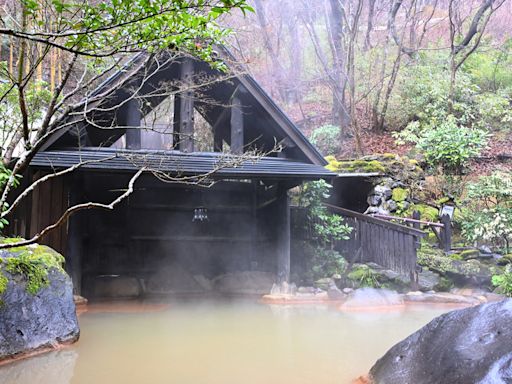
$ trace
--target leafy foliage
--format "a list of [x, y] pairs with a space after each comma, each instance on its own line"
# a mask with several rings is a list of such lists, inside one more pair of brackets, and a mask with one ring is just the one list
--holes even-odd
[[332, 125], [324, 125], [315, 129], [314, 129], [310, 136], [310, 141], [319, 149], [322, 154], [327, 155], [332, 155], [336, 154], [340, 151], [341, 147], [341, 131], [340, 127]]
[[352, 228], [346, 224], [341, 216], [329, 212], [323, 203], [330, 195], [329, 191], [332, 186], [323, 180], [310, 182], [305, 184], [300, 199], [300, 205], [307, 208], [309, 223], [313, 238], [322, 246], [332, 248], [336, 240], [347, 240], [352, 230]]
[[481, 241], [490, 242], [496, 245], [504, 245], [508, 252], [508, 250], [512, 236], [512, 173], [498, 171], [489, 176], [483, 176], [476, 182], [469, 185], [466, 202], [466, 208], [464, 211], [462, 219], [462, 233], [469, 241]]
[[453, 174], [461, 174], [464, 168], [467, 166], [470, 159], [480, 154], [487, 142], [487, 133], [480, 129], [472, 129], [458, 125], [453, 115], [449, 115], [446, 120], [434, 128], [421, 133], [416, 143], [417, 148], [421, 150], [428, 164], [433, 168], [441, 168], [444, 173]]
[[54, 25], [60, 30], [58, 43], [66, 49], [96, 57], [106, 57], [118, 52], [143, 50], [153, 52], [175, 47], [192, 52], [204, 59], [211, 60], [213, 51], [211, 42], [218, 42], [228, 35], [228, 29], [218, 28], [217, 20], [233, 8], [239, 8], [243, 13], [254, 10], [243, 0], [116, 0], [101, 2], [82, 2], [62, 0], [54, 0], [50, 3], [31, 0], [22, 0], [26, 12], [34, 18], [35, 25], [43, 25], [37, 15], [43, 12], [52, 14], [55, 20]]
[[337, 241], [349, 238], [352, 228], [346, 224], [341, 216], [329, 212], [323, 203], [329, 196], [329, 191], [331, 187], [327, 182], [321, 180], [304, 184], [301, 191], [298, 202], [301, 207], [305, 208], [307, 221], [303, 224], [310, 237], [310, 241], [305, 240], [302, 246], [304, 253], [309, 253], [306, 262], [305, 275], [307, 275], [314, 281], [319, 278], [336, 274], [340, 274], [346, 269], [346, 262], [342, 255], [333, 248]]
[[508, 264], [503, 274], [497, 275], [492, 276], [492, 284], [496, 287], [504, 294], [509, 297], [512, 297], [512, 264]]

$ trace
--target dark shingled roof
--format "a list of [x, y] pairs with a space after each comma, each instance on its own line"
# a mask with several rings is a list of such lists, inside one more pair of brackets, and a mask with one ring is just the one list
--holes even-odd
[[189, 154], [177, 151], [135, 150], [122, 150], [110, 148], [84, 148], [80, 150], [72, 149], [37, 152], [30, 165], [36, 167], [59, 169], [65, 168], [85, 162], [80, 168], [99, 170], [132, 172], [145, 166], [153, 170], [186, 176], [202, 175], [214, 171], [213, 178], [293, 178], [308, 179], [331, 178], [337, 175], [321, 166], [272, 157], [241, 157], [220, 153], [209, 153], [201, 152]]

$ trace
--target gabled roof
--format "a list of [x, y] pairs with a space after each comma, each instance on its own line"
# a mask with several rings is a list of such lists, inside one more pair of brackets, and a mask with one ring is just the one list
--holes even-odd
[[[246, 73], [242, 73], [227, 79], [222, 80], [200, 89], [203, 96], [209, 100], [215, 101], [203, 109], [202, 115], [212, 126], [216, 124], [220, 129], [220, 133], [228, 144], [230, 139], [229, 124], [229, 114], [226, 114], [226, 106], [235, 92], [242, 101], [245, 124], [245, 142], [257, 145], [259, 150], [267, 151], [273, 148], [277, 142], [283, 146], [283, 151], [286, 157], [298, 161], [321, 165], [327, 164], [323, 157], [297, 127], [253, 78]], [[143, 53], [137, 55], [121, 70], [103, 82], [92, 95], [99, 95], [108, 93], [109, 88], [115, 87], [131, 70], [139, 64], [138, 72], [130, 74], [135, 79], [138, 73], [149, 70], [139, 65], [148, 56]], [[109, 146], [125, 133], [126, 129], [104, 129], [82, 124], [88, 135], [89, 141], [88, 145], [96, 147]], [[140, 92], [148, 94], [161, 82], [178, 78], [180, 70], [180, 60], [175, 60], [157, 70]], [[42, 150], [52, 150], [77, 146], [79, 129], [75, 126], [71, 126], [56, 133]], [[108, 106], [126, 99], [130, 83], [122, 88], [115, 89], [104, 102]], [[208, 75], [221, 76], [220, 72], [211, 68], [209, 64], [196, 60], [195, 69]], [[162, 102], [163, 98], [152, 97], [150, 104], [152, 109]], [[105, 121], [116, 119], [106, 113], [99, 117]], [[231, 57], [228, 51], [223, 49], [225, 57]], [[202, 101], [197, 100], [198, 105], [206, 106]]]
[[81, 163], [83, 169], [100, 170], [106, 171], [114, 169], [118, 171], [133, 172], [142, 167], [147, 167], [155, 172], [163, 172], [181, 176], [202, 176], [214, 171], [211, 178], [259, 178], [264, 179], [268, 178], [312, 180], [320, 178], [331, 178], [337, 175], [319, 165], [296, 162], [287, 159], [267, 157], [246, 157], [241, 160], [237, 157], [221, 153], [196, 153], [188, 154], [177, 151], [137, 150], [120, 150], [112, 148], [91, 148], [79, 150], [69, 149], [38, 152], [31, 162], [31, 166], [35, 167], [56, 169], [67, 168]]

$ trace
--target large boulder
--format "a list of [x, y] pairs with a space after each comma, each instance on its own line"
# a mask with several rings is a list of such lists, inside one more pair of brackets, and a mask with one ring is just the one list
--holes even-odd
[[176, 293], [180, 294], [185, 293], [201, 293], [207, 290], [204, 286], [208, 283], [205, 278], [199, 279], [195, 276], [191, 274], [188, 270], [178, 263], [174, 263], [170, 265], [162, 267], [147, 280], [146, 288], [146, 292], [150, 294], [169, 294]]
[[239, 272], [228, 273], [217, 277], [213, 280], [215, 290], [220, 293], [233, 294], [253, 294], [257, 295], [270, 293], [274, 284], [277, 280], [276, 276], [272, 273], [257, 271], [241, 271]]
[[79, 330], [73, 297], [73, 288], [71, 280], [62, 268], [63, 257], [48, 247], [35, 244], [30, 246], [15, 248], [9, 251], [0, 251], [0, 360], [25, 354], [37, 350], [54, 347], [62, 343], [68, 343], [76, 341], [79, 336]]
[[378, 307], [386, 307], [403, 305], [404, 303], [402, 296], [394, 291], [385, 289], [363, 288], [359, 288], [350, 293], [346, 301], [341, 305], [340, 309], [346, 310], [368, 308], [372, 309]]
[[380, 384], [412, 383], [416, 384], [489, 383], [504, 384], [512, 382], [512, 326], [512, 300], [508, 299], [497, 303], [486, 304], [447, 313], [435, 319], [421, 329], [393, 347], [371, 368], [370, 377], [373, 383]]

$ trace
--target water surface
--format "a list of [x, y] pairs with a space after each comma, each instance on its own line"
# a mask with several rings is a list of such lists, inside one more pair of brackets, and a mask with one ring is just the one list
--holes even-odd
[[332, 306], [271, 306], [250, 301], [215, 301], [174, 302], [162, 307], [144, 307], [152, 311], [141, 311], [139, 307], [99, 307], [80, 316], [81, 340], [71, 347], [0, 367], [0, 384], [219, 384], [346, 384], [368, 371], [375, 361], [394, 344], [449, 309], [440, 307], [413, 306], [391, 311], [359, 312], [343, 312]]

